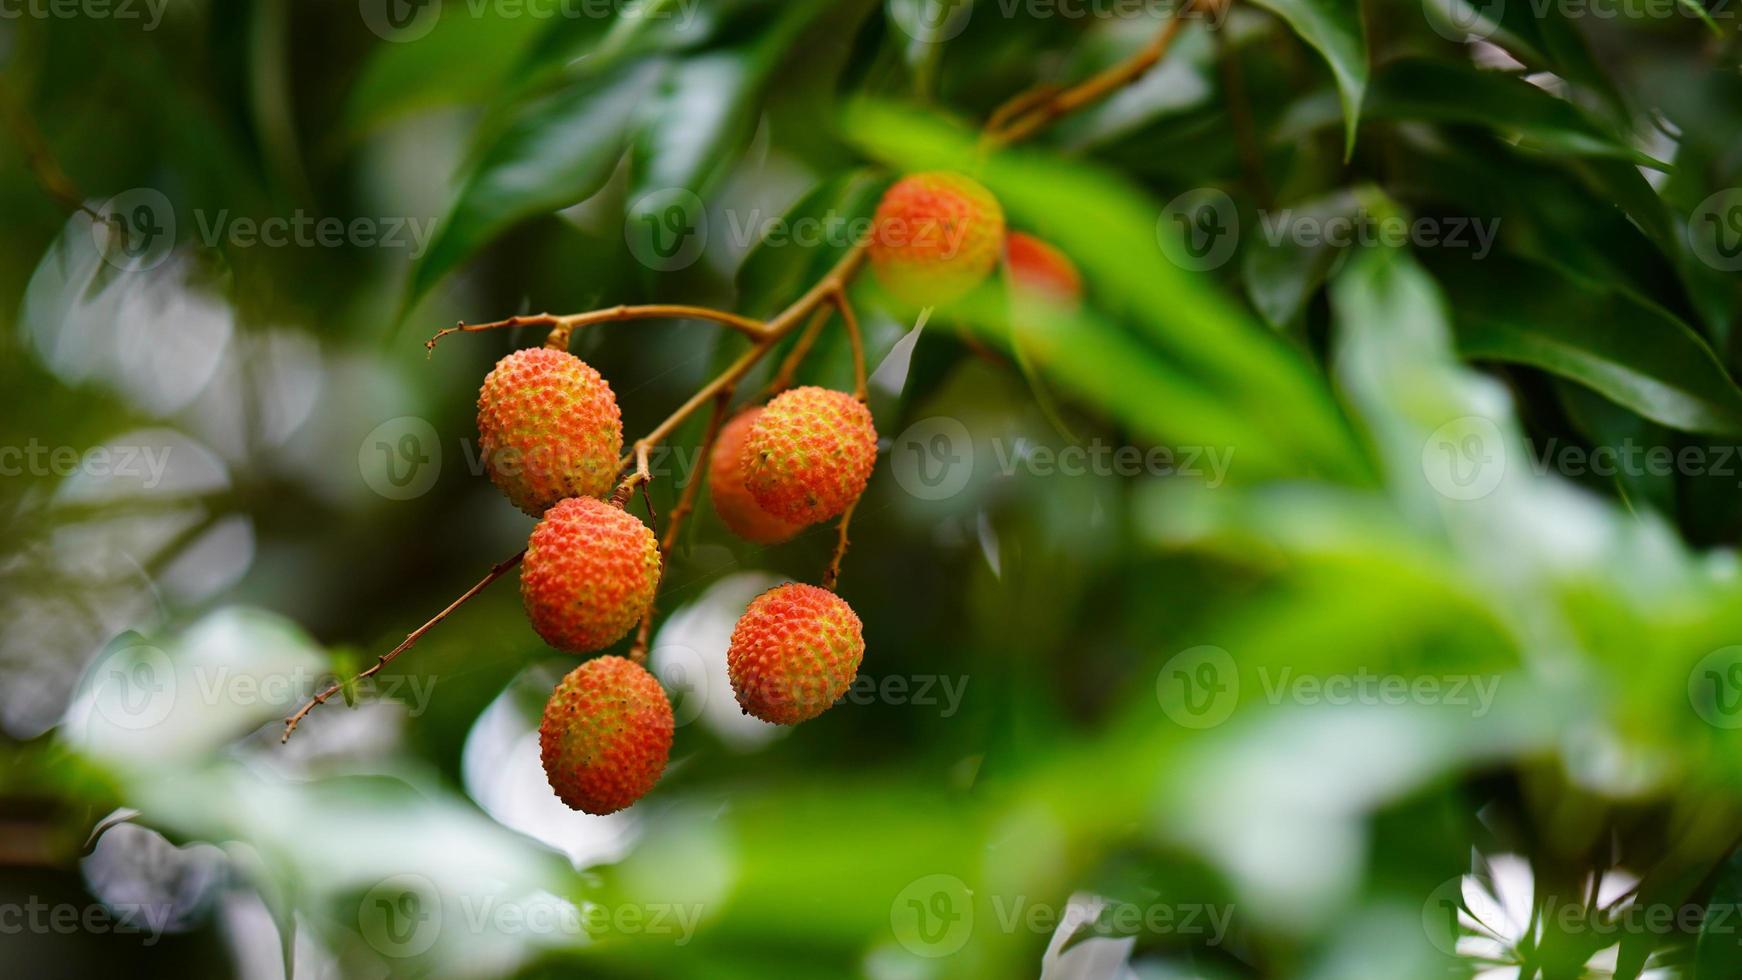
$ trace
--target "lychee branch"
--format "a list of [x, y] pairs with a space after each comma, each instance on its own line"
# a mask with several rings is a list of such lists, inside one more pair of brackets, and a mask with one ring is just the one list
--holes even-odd
[[855, 383], [855, 396], [860, 402], [868, 401], [868, 385], [865, 355], [859, 323], [844, 289], [836, 291], [832, 297], [832, 302], [841, 315], [851, 346]]
[[[863, 242], [846, 253], [810, 290], [767, 323], [724, 311], [683, 305], [618, 306], [564, 317], [549, 314], [521, 315], [485, 324], [461, 324], [440, 331], [425, 344], [431, 354], [439, 340], [451, 334], [523, 327], [551, 329], [546, 345], [566, 349], [573, 329], [596, 324], [644, 319], [704, 319], [727, 326], [753, 339], [753, 346], [632, 447], [618, 463], [619, 472], [634, 464], [635, 469], [616, 489], [611, 502], [623, 507], [638, 487], [645, 493], [652, 478], [649, 453], [710, 398], [717, 403], [701, 451], [706, 454], [718, 432], [736, 384], [785, 338], [809, 320], [811, 325], [781, 372], [789, 377], [815, 340], [832, 307], [842, 312], [852, 341], [861, 400], [864, 396], [863, 353], [856, 321], [845, 298], [845, 290], [864, 263], [868, 247]], [[486, 576], [354, 679], [328, 687], [287, 718], [281, 742], [285, 742], [313, 709], [356, 682], [374, 675], [417, 643], [428, 632], [526, 558], [524, 551], [493, 567]], [[694, 509], [696, 489], [701, 481], [699, 471], [684, 492], [662, 539], [662, 558], [670, 555], [685, 517]], [[640, 625], [631, 655], [638, 663], [645, 660], [652, 615], [651, 607]], [[826, 578], [835, 581], [844, 552], [849, 511], [843, 515], [840, 543]]]
[[551, 346], [566, 348], [569, 335], [576, 329], [596, 324], [651, 319], [694, 319], [710, 321], [726, 326], [758, 342], [766, 338], [771, 325], [733, 313], [706, 307], [666, 304], [648, 305], [622, 305], [584, 313], [559, 316], [547, 313], [516, 316], [493, 322], [477, 324], [460, 323], [455, 326], [441, 330], [426, 343], [426, 349], [432, 353], [438, 342], [452, 334], [527, 327], [544, 327], [553, 330]]
[[[1076, 86], [1061, 90], [1050, 87], [1038, 88], [1019, 95], [994, 111], [986, 128], [982, 144], [986, 149], [995, 149], [1027, 139], [1062, 117], [1104, 98], [1139, 79], [1163, 59], [1185, 22], [1182, 11], [1169, 19], [1157, 36], [1130, 58], [1103, 71]], [[1193, 1], [1187, 7], [1207, 8], [1215, 5]]]
[[859, 502], [855, 500], [843, 513], [839, 521], [836, 546], [829, 565], [823, 577], [822, 587], [832, 592], [835, 591], [839, 578], [840, 570], [849, 546], [849, 526]]
[[[669, 568], [670, 559], [680, 535], [684, 522], [694, 510], [700, 487], [706, 476], [712, 450], [732, 401], [733, 389], [728, 387], [718, 393], [705, 430], [698, 447], [696, 465], [668, 519], [666, 528], [660, 544], [662, 577]], [[643, 665], [647, 656], [657, 597], [654, 603], [650, 603], [640, 622], [629, 654], [630, 660]]]
[[811, 321], [800, 335], [792, 349], [783, 360], [774, 377], [762, 393], [762, 398], [766, 400], [792, 387], [797, 371], [820, 336], [823, 328], [833, 314], [833, 307], [824, 306], [815, 312]]
[[287, 742], [300, 723], [315, 707], [324, 703], [348, 684], [352, 685], [374, 675], [414, 645], [427, 633], [459, 608], [520, 563], [526, 556], [525, 550], [495, 565], [484, 577], [427, 622], [407, 635], [401, 643], [386, 654], [379, 656], [375, 664], [347, 682], [334, 684], [315, 696], [285, 720], [285, 728], [280, 743]]
[[846, 288], [863, 263], [868, 246], [861, 244], [851, 250], [809, 291], [766, 325], [759, 340], [719, 375], [703, 387], [651, 432], [635, 444], [636, 448], [618, 462], [619, 470], [629, 466], [638, 452], [661, 443], [696, 410], [721, 391], [735, 385], [783, 339]]

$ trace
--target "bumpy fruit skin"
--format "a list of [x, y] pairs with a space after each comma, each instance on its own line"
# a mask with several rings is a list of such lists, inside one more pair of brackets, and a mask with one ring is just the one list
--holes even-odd
[[1001, 205], [987, 189], [967, 177], [945, 171], [911, 175], [897, 182], [884, 195], [875, 214], [869, 252], [870, 261], [879, 281], [896, 298], [915, 307], [946, 305], [965, 296], [986, 279], [996, 265], [1003, 248], [1005, 220]]
[[775, 724], [796, 724], [820, 715], [845, 693], [856, 675], [865, 649], [861, 621], [845, 601], [825, 589], [796, 583], [777, 587], [754, 599], [735, 627], [727, 656], [729, 675], [738, 702], [748, 714]]
[[560, 799], [571, 808], [600, 816], [626, 808], [648, 793], [659, 779], [668, 759], [674, 731], [673, 710], [657, 679], [644, 668], [622, 657], [608, 656], [587, 661], [563, 678], [547, 703], [540, 728], [541, 759], [550, 784]]
[[807, 525], [830, 519], [844, 512], [864, 491], [876, 461], [877, 437], [871, 414], [864, 404], [846, 393], [815, 387], [801, 387], [784, 392], [771, 401], [755, 420], [745, 440], [741, 460], [745, 485], [756, 504], [768, 513], [789, 523]]
[[589, 496], [562, 500], [545, 514], [531, 535], [521, 574], [522, 598], [532, 626], [547, 643], [558, 649], [575, 653], [595, 652], [619, 640], [640, 620], [654, 599], [662, 565], [658, 545], [651, 530], [640, 520], [617, 507]]
[[1010, 286], [1021, 296], [1032, 296], [1059, 304], [1074, 305], [1080, 302], [1083, 290], [1081, 276], [1074, 263], [1060, 250], [1032, 236], [1019, 232], [1011, 232], [1006, 240], [1005, 263]]
[[722, 521], [734, 535], [754, 543], [773, 544], [788, 540], [803, 529], [803, 525], [788, 522], [767, 512], [757, 503], [745, 484], [744, 447], [755, 421], [763, 412], [763, 408], [753, 407], [734, 417], [721, 430], [711, 451], [709, 465], [710, 495], [715, 509]]
[[560, 500], [581, 496], [602, 496], [612, 491], [623, 441], [620, 411], [610, 386], [594, 368], [567, 352], [542, 347], [521, 350], [504, 357], [487, 376], [479, 394], [478, 417], [482, 452], [491, 478], [516, 507], [538, 517]]

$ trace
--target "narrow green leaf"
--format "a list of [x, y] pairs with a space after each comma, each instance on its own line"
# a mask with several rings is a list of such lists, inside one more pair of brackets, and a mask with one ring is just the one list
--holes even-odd
[[1419, 121], [1488, 127], [1516, 139], [1530, 148], [1579, 156], [1619, 159], [1667, 170], [1668, 165], [1630, 147], [1623, 139], [1596, 123], [1575, 106], [1514, 75], [1475, 68], [1467, 64], [1421, 59], [1406, 59], [1388, 64], [1375, 79], [1367, 110], [1368, 118]]
[[1742, 435], [1742, 393], [1704, 341], [1688, 326], [1666, 312], [1627, 295], [1572, 280], [1550, 267], [1498, 257], [1479, 262], [1436, 256], [1435, 271], [1453, 298], [1459, 351], [1467, 357], [1525, 364], [1577, 381], [1649, 419], [1681, 430]]

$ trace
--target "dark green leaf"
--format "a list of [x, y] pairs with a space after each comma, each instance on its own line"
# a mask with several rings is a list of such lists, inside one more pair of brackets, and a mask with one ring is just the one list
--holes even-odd
[[1579, 382], [1654, 421], [1683, 430], [1742, 435], [1742, 393], [1701, 338], [1685, 324], [1660, 309], [1623, 294], [1574, 281], [1547, 267], [1496, 257], [1480, 262], [1437, 256], [1436, 270], [1453, 298], [1460, 351], [1467, 357], [1528, 364]]
[[645, 62], [590, 84], [578, 83], [531, 106], [488, 151], [467, 181], [452, 211], [444, 221], [430, 249], [414, 270], [409, 297], [413, 302], [441, 278], [518, 220], [544, 211], [569, 206], [586, 199], [603, 186], [620, 159], [629, 137], [636, 107], [646, 98], [665, 69], [661, 62]]

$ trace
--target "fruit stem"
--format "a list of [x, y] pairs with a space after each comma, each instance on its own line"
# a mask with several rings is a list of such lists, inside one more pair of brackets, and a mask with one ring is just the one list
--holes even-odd
[[426, 349], [432, 354], [438, 342], [452, 334], [521, 327], [549, 327], [553, 332], [547, 345], [560, 349], [567, 349], [569, 337], [575, 329], [602, 323], [650, 319], [695, 319], [711, 321], [729, 327], [758, 342], [767, 336], [770, 327], [754, 319], [729, 312], [705, 307], [673, 304], [623, 305], [582, 313], [559, 316], [547, 313], [517, 316], [489, 323], [469, 324], [462, 321], [455, 326], [441, 330], [426, 343]]
[[[782, 340], [822, 306], [831, 301], [834, 294], [843, 290], [861, 268], [868, 246], [862, 243], [852, 249], [810, 290], [769, 322], [758, 341], [720, 374], [697, 392], [636, 445], [658, 445], [698, 408], [721, 391], [734, 386]], [[618, 463], [619, 471], [627, 467], [634, 457], [626, 454]]]
[[817, 310], [789, 353], [783, 360], [775, 376], [761, 394], [760, 399], [766, 401], [791, 387], [798, 369], [811, 350], [834, 311], [829, 305]]
[[428, 632], [463, 605], [520, 563], [527, 553], [523, 551], [495, 565], [483, 578], [428, 621], [407, 635], [401, 643], [389, 652], [378, 657], [376, 663], [347, 682], [335, 683], [308, 701], [295, 713], [286, 719], [281, 744], [286, 743], [300, 723], [313, 709], [341, 691], [347, 683], [352, 684], [372, 676], [414, 645]]
[[1177, 13], [1167, 21], [1157, 36], [1131, 57], [1102, 71], [1076, 86], [1051, 93], [1043, 98], [1035, 90], [1019, 95], [994, 112], [982, 138], [982, 149], [998, 149], [1028, 138], [1059, 119], [1136, 81], [1162, 60], [1185, 22], [1181, 14]]
[[855, 396], [862, 404], [868, 400], [868, 386], [865, 355], [859, 323], [844, 288], [836, 291], [832, 297], [834, 306], [839, 310], [851, 344], [855, 382]]
[[[712, 450], [732, 400], [733, 389], [728, 387], [717, 393], [713, 410], [699, 445], [694, 469], [669, 517], [661, 543], [661, 581], [669, 568], [670, 557], [675, 548], [684, 522], [694, 510], [700, 487], [708, 470]], [[648, 651], [656, 603], [650, 603], [640, 622], [629, 656], [636, 664], [645, 664]]]
[[849, 526], [859, 502], [855, 500], [841, 516], [838, 526], [838, 538], [830, 564], [825, 572], [821, 586], [831, 592], [836, 590], [841, 566], [849, 546]]

